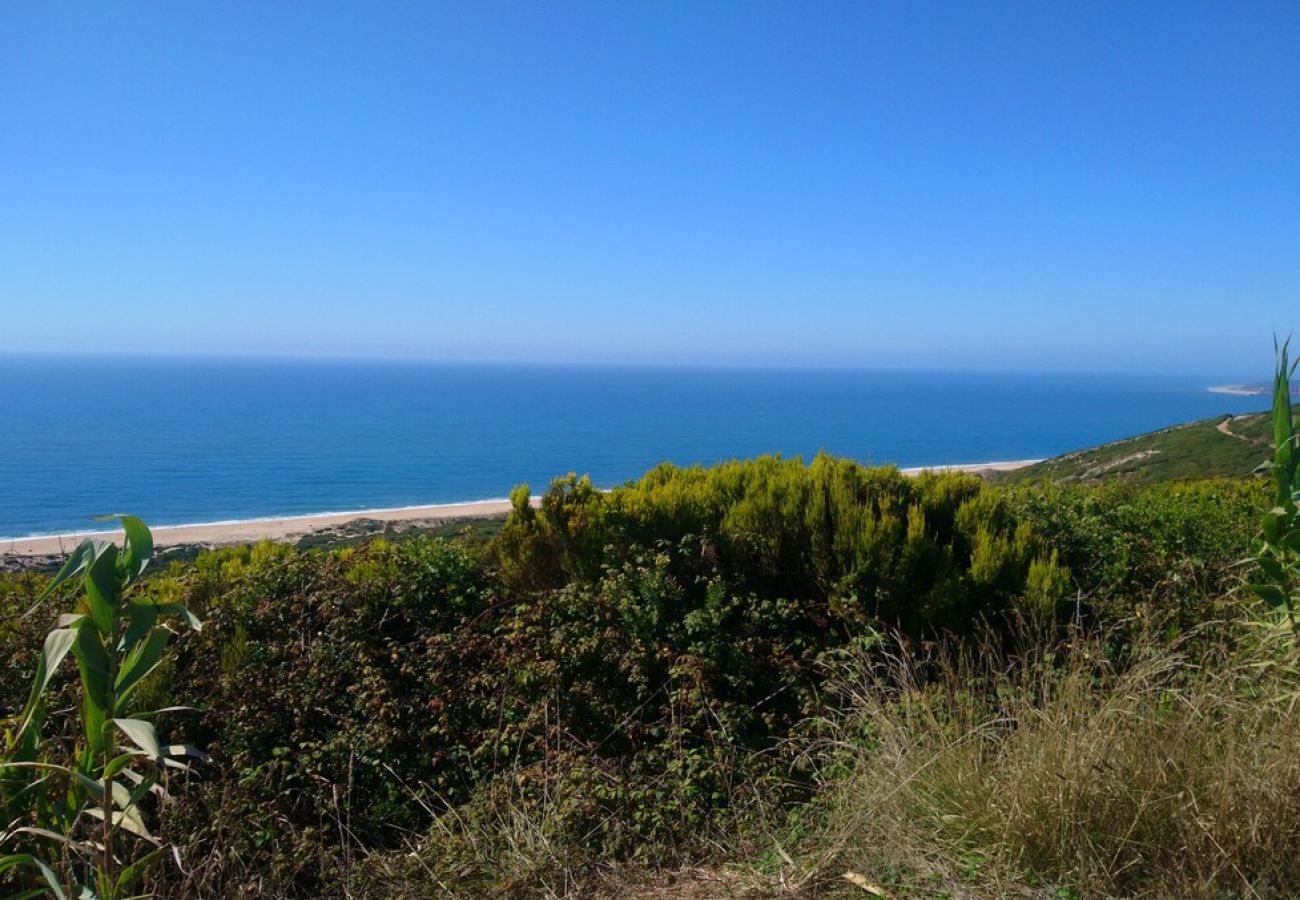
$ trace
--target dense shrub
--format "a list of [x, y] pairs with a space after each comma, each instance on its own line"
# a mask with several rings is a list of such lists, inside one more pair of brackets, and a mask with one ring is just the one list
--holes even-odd
[[[873, 469], [822, 454], [808, 464], [774, 457], [685, 469], [663, 464], [638, 481], [606, 494], [595, 491], [587, 480], [572, 477], [556, 482], [542, 500], [540, 513], [527, 508], [527, 493], [516, 496], [516, 510], [501, 533], [494, 557], [510, 585], [523, 586], [514, 573], [550, 572], [551, 584], [591, 579], [606, 566], [640, 550], [691, 539], [699, 542], [702, 569], [723, 578], [735, 593], [797, 601], [824, 624], [884, 623], [915, 636], [968, 629], [973, 621], [999, 616], [1024, 598], [1030, 565], [1054, 567], [1049, 549], [1027, 522], [1019, 520], [1001, 492], [988, 488], [975, 476], [953, 473], [907, 478], [891, 467]], [[1035, 607], [1060, 598], [1031, 597]], [[1038, 590], [1055, 582], [1039, 573]]]
[[1242, 581], [1241, 561], [1253, 554], [1258, 534], [1258, 514], [1269, 502], [1263, 481], [1216, 480], [1140, 486], [1118, 483], [1090, 487], [1045, 485], [1010, 490], [1007, 504], [1058, 552], [1060, 561], [1072, 574], [1082, 609], [1094, 622], [1112, 624], [1134, 616], [1148, 616], [1181, 632], [1209, 619], [1219, 618], [1236, 605], [1231, 595]]
[[[636, 482], [605, 493], [573, 475], [555, 482], [534, 509], [525, 487], [514, 493], [514, 513], [486, 547], [431, 538], [310, 552], [268, 544], [204, 554], [152, 577], [146, 589], [185, 603], [206, 622], [202, 633], [186, 637], [174, 662], [140, 689], [152, 703], [190, 702], [202, 711], [184, 730], [215, 759], [163, 808], [165, 833], [203, 863], [178, 876], [176, 894], [314, 896], [345, 893], [400, 894], [402, 877], [449, 879], [465, 891], [535, 890], [511, 878], [547, 877], [528, 861], [543, 857], [567, 878], [595, 860], [681, 861], [707, 851], [756, 795], [777, 808], [797, 808], [816, 786], [801, 766], [800, 723], [827, 712], [827, 661], [895, 634], [899, 653], [927, 655], [934, 642], [992, 641], [1007, 653], [1029, 623], [1053, 640], [1070, 621], [1110, 627], [1109, 655], [1138, 632], [1110, 626], [1144, 616], [1176, 631], [1218, 610], [1235, 577], [1231, 564], [1247, 554], [1261, 493], [1249, 484], [1213, 482], [1143, 488], [992, 487], [965, 474], [905, 476], [821, 455], [808, 464], [771, 456], [707, 468], [658, 467]], [[0, 668], [0, 703], [12, 705], [31, 668], [17, 651]], [[40, 613], [0, 629], [6, 649], [36, 646]], [[40, 579], [5, 576], [5, 608], [24, 608]]]

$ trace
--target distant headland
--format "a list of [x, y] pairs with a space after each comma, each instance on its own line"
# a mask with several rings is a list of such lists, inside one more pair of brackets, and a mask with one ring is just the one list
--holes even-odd
[[[1212, 393], [1240, 396], [1270, 396], [1272, 392], [1272, 385], [1260, 384], [1229, 385], [1211, 386], [1206, 389]], [[1291, 390], [1293, 395], [1300, 395], [1300, 388]]]

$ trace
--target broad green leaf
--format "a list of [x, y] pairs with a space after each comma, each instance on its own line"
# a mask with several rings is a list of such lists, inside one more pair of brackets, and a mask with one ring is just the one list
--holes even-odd
[[163, 753], [155, 730], [151, 724], [140, 719], [124, 718], [118, 718], [113, 721], [131, 741], [148, 755], [155, 760], [162, 759]]
[[140, 518], [129, 515], [119, 515], [125, 531], [129, 548], [128, 565], [132, 580], [138, 578], [148, 566], [152, 558], [154, 543], [150, 529]]
[[124, 514], [112, 514], [98, 517], [99, 520], [117, 520], [121, 522], [126, 538], [122, 561], [129, 581], [133, 581], [140, 576], [151, 560], [154, 544], [151, 532], [147, 525], [138, 517]]
[[171, 603], [157, 605], [158, 613], [177, 615], [191, 628], [195, 631], [201, 631], [203, 626], [201, 621], [186, 607], [182, 604]]
[[[130, 832], [156, 845], [160, 842], [148, 831], [140, 817], [139, 810], [131, 807], [123, 810], [113, 812], [111, 819], [113, 826]], [[104, 818], [102, 809], [95, 807], [90, 807], [85, 810], [85, 814], [102, 821]]]
[[1264, 514], [1260, 521], [1264, 529], [1264, 539], [1271, 544], [1276, 544], [1282, 532], [1282, 509], [1271, 509]]
[[1282, 566], [1277, 560], [1270, 557], [1260, 557], [1259, 564], [1269, 579], [1279, 586], [1286, 584], [1288, 580]]
[[[157, 775], [143, 776], [134, 770], [128, 768], [122, 770], [122, 776], [131, 783], [132, 789], [130, 796], [131, 803], [136, 804], [148, 794], [152, 793], [161, 800], [168, 800], [172, 797], [160, 783]], [[143, 753], [138, 754], [143, 757]]]
[[98, 632], [94, 628], [82, 627], [75, 630], [75, 640], [71, 648], [80, 665], [84, 689], [97, 706], [108, 712], [111, 687], [110, 677], [111, 659]]
[[143, 821], [139, 808], [135, 806], [129, 806], [114, 814], [114, 824], [156, 845], [160, 844], [158, 839], [151, 834]]
[[133, 688], [161, 662], [170, 634], [162, 629], [155, 629], [149, 633], [147, 638], [136, 645], [123, 664], [116, 682], [117, 706], [116, 712], [122, 712]]
[[96, 628], [84, 626], [76, 629], [77, 638], [73, 646], [73, 653], [77, 657], [83, 686], [83, 728], [91, 753], [97, 756], [104, 751], [104, 727], [111, 714], [111, 702], [110, 659]]
[[[77, 771], [74, 775], [77, 782], [96, 803], [103, 804], [103, 783]], [[119, 808], [127, 808], [133, 801], [131, 792], [125, 786], [114, 780], [110, 780], [113, 804]]]
[[1277, 586], [1269, 584], [1251, 584], [1246, 587], [1275, 609], [1286, 606], [1289, 601], [1288, 596]]
[[86, 749], [91, 759], [97, 759], [101, 757], [107, 746], [107, 732], [109, 720], [108, 712], [95, 704], [83, 689], [82, 712], [82, 728], [86, 741]]
[[81, 772], [74, 772], [74, 779], [79, 787], [88, 795], [93, 803], [99, 804], [103, 804], [103, 786], [101, 782]]
[[37, 707], [57, 668], [73, 645], [76, 638], [76, 630], [59, 628], [50, 632], [47, 636], [37, 664], [37, 669], [27, 704], [23, 712], [14, 740], [21, 736], [31, 722]]
[[115, 887], [117, 894], [124, 894], [151, 868], [158, 862], [161, 856], [165, 851], [166, 847], [158, 847], [122, 869], [118, 876]]
[[87, 842], [73, 840], [62, 834], [47, 829], [36, 827], [19, 827], [12, 830], [11, 834], [30, 834], [62, 845], [80, 850], [96, 850], [95, 846]]
[[120, 586], [116, 564], [117, 556], [117, 548], [109, 543], [87, 567], [85, 580], [86, 598], [88, 605], [88, 611], [100, 632], [107, 635], [112, 633], [118, 604], [120, 599]]
[[38, 869], [53, 895], [60, 900], [66, 900], [66, 895], [54, 872], [48, 865], [32, 854], [19, 853], [0, 857], [0, 874], [13, 869], [24, 866], [30, 866]]
[[41, 769], [62, 772], [69, 772], [73, 771], [66, 766], [46, 762], [25, 760], [5, 760], [0, 763], [0, 768], [12, 767]]
[[129, 622], [118, 649], [122, 651], [130, 651], [138, 641], [146, 635], [155, 625], [158, 614], [158, 609], [156, 605], [147, 603], [137, 603], [131, 602], [126, 605]]
[[52, 594], [64, 581], [80, 572], [91, 560], [96, 544], [90, 540], [83, 540], [72, 552], [59, 571], [40, 594], [38, 599], [42, 601]]
[[1273, 398], [1274, 404], [1274, 443], [1279, 446], [1289, 441], [1293, 432], [1293, 424], [1290, 414], [1290, 401], [1289, 378], [1293, 371], [1288, 364], [1289, 348], [1289, 338], [1278, 350], [1278, 356]]
[[1278, 360], [1274, 386], [1272, 419], [1275, 451], [1275, 464], [1274, 475], [1278, 491], [1279, 505], [1288, 500], [1297, 476], [1293, 437], [1294, 431], [1289, 379], [1293, 369], [1288, 365], [1289, 339], [1277, 349]]
[[1291, 552], [1300, 554], [1300, 529], [1293, 529], [1286, 534], [1281, 536], [1276, 543]]
[[125, 753], [115, 757], [106, 765], [103, 773], [104, 777], [110, 778], [114, 778], [123, 771], [136, 757], [136, 753]]
[[151, 791], [161, 798], [165, 799], [169, 796], [164, 788], [159, 785], [155, 776], [146, 778], [137, 774], [132, 770], [128, 769], [123, 772], [133, 781], [134, 787], [129, 795], [129, 805], [136, 805]]

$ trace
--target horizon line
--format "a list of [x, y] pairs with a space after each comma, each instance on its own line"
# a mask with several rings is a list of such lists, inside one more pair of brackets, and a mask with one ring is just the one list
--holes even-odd
[[[0, 362], [16, 359], [55, 359], [101, 361], [150, 361], [263, 362], [339, 364], [361, 364], [563, 369], [607, 369], [669, 371], [705, 371], [944, 374], [1083, 376], [1102, 377], [1149, 377], [1210, 379], [1206, 389], [1225, 384], [1254, 383], [1242, 380], [1243, 373], [1218, 370], [1169, 369], [1165, 370], [1101, 369], [1040, 367], [926, 366], [835, 363], [775, 363], [682, 361], [634, 362], [595, 360], [504, 359], [475, 357], [396, 355], [391, 356], [293, 353], [142, 351], [133, 352], [21, 350], [0, 350]], [[1256, 380], [1266, 380], [1263, 373]]]

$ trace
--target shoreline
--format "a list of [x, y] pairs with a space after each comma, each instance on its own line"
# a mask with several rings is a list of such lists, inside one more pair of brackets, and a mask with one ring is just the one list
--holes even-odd
[[1243, 385], [1220, 385], [1207, 387], [1207, 391], [1211, 393], [1234, 396], [1267, 396], [1271, 393], [1269, 389], [1262, 387]]
[[1006, 472], [1043, 462], [1043, 458], [997, 461], [977, 463], [945, 464], [900, 468], [901, 473], [908, 476], [915, 476], [927, 471], [934, 472], [965, 472], [975, 474], [987, 472]]
[[[337, 512], [328, 512], [152, 527], [156, 547], [206, 546], [211, 547], [256, 543], [263, 540], [289, 541], [363, 522], [381, 524], [402, 523], [412, 527], [432, 527], [452, 522], [503, 516], [511, 510], [510, 500], [502, 498], [459, 502]], [[52, 534], [0, 537], [0, 558], [62, 557], [86, 538], [115, 539], [122, 534], [121, 529], [88, 529]], [[900, 468], [902, 474], [912, 477], [925, 471], [944, 472], [958, 471], [976, 473], [1009, 471], [1041, 461], [1032, 459]], [[541, 497], [533, 496], [533, 504], [538, 506]]]
[[[164, 548], [193, 545], [210, 546], [239, 545], [265, 540], [282, 541], [293, 540], [359, 522], [389, 523], [400, 522], [419, 527], [446, 524], [450, 522], [500, 516], [509, 512], [511, 504], [507, 498], [462, 502], [258, 518], [151, 527], [156, 548]], [[0, 557], [64, 556], [82, 540], [88, 538], [116, 538], [122, 535], [122, 529], [93, 530], [89, 529], [64, 533], [0, 538]]]
[[[1272, 385], [1252, 384], [1231, 384], [1211, 386], [1205, 389], [1210, 393], [1242, 397], [1258, 397], [1271, 398], [1273, 391]], [[1292, 388], [1291, 393], [1293, 397], [1300, 396], [1300, 385]]]

